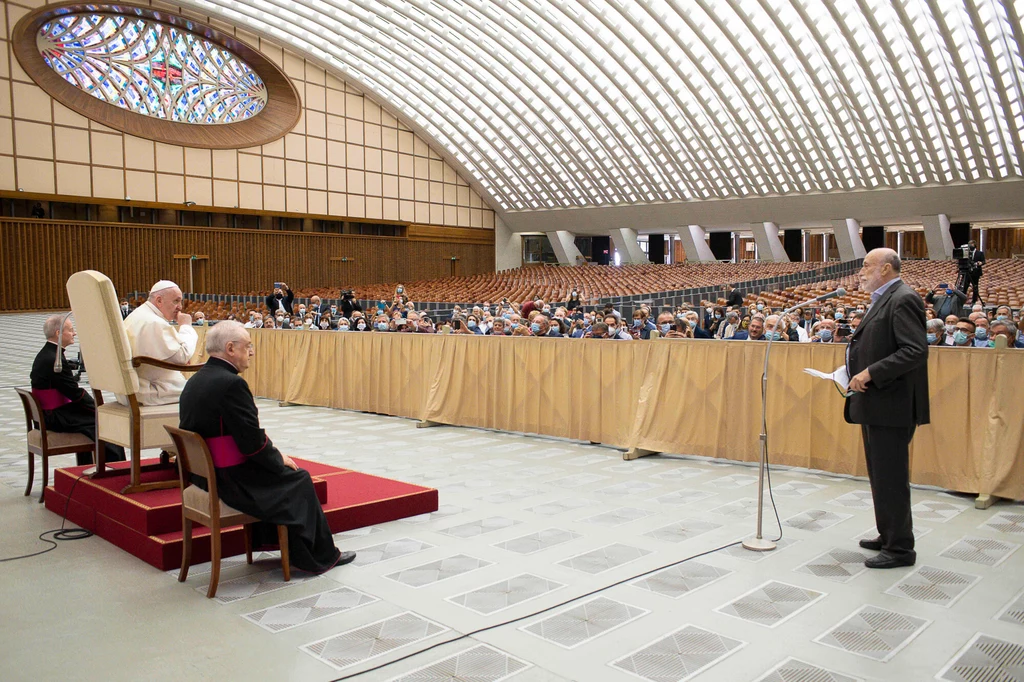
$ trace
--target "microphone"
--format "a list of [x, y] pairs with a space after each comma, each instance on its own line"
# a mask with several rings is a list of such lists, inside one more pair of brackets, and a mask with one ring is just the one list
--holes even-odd
[[844, 287], [839, 287], [835, 290], [821, 295], [817, 297], [800, 303], [786, 310], [783, 314], [785, 314], [806, 306], [812, 304], [824, 301], [832, 298], [845, 296], [847, 292]]

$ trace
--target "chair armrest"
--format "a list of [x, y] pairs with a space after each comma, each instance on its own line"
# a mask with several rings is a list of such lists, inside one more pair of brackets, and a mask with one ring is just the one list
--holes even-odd
[[144, 364], [153, 366], [164, 369], [186, 372], [198, 371], [204, 365], [182, 365], [168, 362], [145, 356], [141, 356], [132, 358], [132, 367], [137, 368]]

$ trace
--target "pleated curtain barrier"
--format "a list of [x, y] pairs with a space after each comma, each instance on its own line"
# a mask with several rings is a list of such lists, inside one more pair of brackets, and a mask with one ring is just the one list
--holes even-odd
[[[760, 389], [765, 343], [667, 339], [629, 342], [385, 333], [348, 333], [251, 330], [256, 356], [245, 376], [255, 396], [299, 404], [355, 410], [450, 424], [569, 438], [614, 446], [753, 462], [759, 458]], [[931, 424], [918, 429], [911, 447], [911, 482], [972, 494], [983, 493], [1024, 500], [1024, 352], [1015, 350], [931, 348], [929, 355]], [[773, 343], [767, 410], [770, 460], [778, 464], [866, 477], [860, 428], [843, 421], [843, 399], [832, 384], [803, 373], [805, 366], [829, 372], [844, 362], [845, 345]]]

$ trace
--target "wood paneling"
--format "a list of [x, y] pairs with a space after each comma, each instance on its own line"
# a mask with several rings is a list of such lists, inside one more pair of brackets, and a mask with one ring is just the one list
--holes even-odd
[[22, 18], [12, 32], [12, 47], [17, 60], [32, 80], [51, 96], [87, 118], [132, 135], [177, 145], [217, 149], [252, 147], [268, 143], [282, 137], [295, 126], [300, 117], [301, 108], [297, 91], [286, 75], [272, 62], [255, 49], [236, 39], [197, 21], [167, 12], [125, 3], [113, 3], [117, 11], [170, 25], [195, 34], [227, 49], [249, 65], [266, 84], [268, 99], [264, 109], [255, 116], [235, 123], [216, 125], [193, 125], [165, 120], [132, 112], [107, 103], [72, 85], [47, 66], [40, 54], [36, 42], [40, 27], [57, 15], [96, 12], [98, 6], [71, 4], [42, 6]]
[[[991, 228], [987, 230], [985, 253], [986, 258], [1011, 258], [1016, 255], [1024, 255], [1024, 229], [1016, 228]], [[973, 230], [972, 235], [976, 240], [980, 239], [979, 230]]]
[[0, 309], [7, 311], [64, 308], [68, 305], [65, 284], [72, 273], [89, 268], [108, 274], [119, 293], [148, 290], [158, 279], [172, 279], [188, 290], [188, 260], [174, 259], [174, 254], [209, 256], [209, 260], [195, 262], [194, 279], [198, 293], [246, 294], [269, 290], [275, 281], [285, 281], [294, 289], [313, 287], [342, 287], [402, 280], [407, 282], [458, 275], [463, 276], [494, 271], [493, 232], [475, 231], [490, 236], [489, 243], [452, 243], [443, 229], [429, 242], [430, 233], [421, 228], [419, 239], [249, 230], [227, 230], [0, 218]]

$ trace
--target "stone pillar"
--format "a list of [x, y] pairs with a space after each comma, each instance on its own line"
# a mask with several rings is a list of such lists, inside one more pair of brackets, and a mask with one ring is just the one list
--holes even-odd
[[779, 231], [778, 225], [773, 222], [763, 222], [761, 223], [752, 223], [751, 227], [757, 248], [757, 253], [760, 260], [771, 262], [789, 262], [789, 258], [778, 235]]
[[545, 233], [560, 264], [574, 266], [586, 261], [575, 244], [575, 235], [567, 231], [561, 230], [559, 231], [549, 232]]
[[831, 222], [841, 261], [849, 261], [864, 257], [867, 254], [860, 235], [860, 226], [858, 220], [848, 219], [833, 219]]
[[522, 238], [520, 234], [511, 231], [500, 216], [495, 214], [495, 270], [499, 271], [522, 267]]
[[687, 261], [692, 262], [715, 262], [717, 259], [715, 255], [705, 239], [706, 235], [705, 231], [700, 225], [687, 225], [677, 227], [677, 232], [680, 237]]
[[613, 228], [609, 232], [616, 249], [620, 255], [620, 259], [622, 263], [647, 263], [649, 262], [639, 245], [637, 239], [637, 231], [630, 228]]
[[949, 229], [950, 223], [947, 215], [943, 214], [923, 216], [924, 230], [929, 259], [936, 260], [945, 260], [952, 257], [953, 244]]

